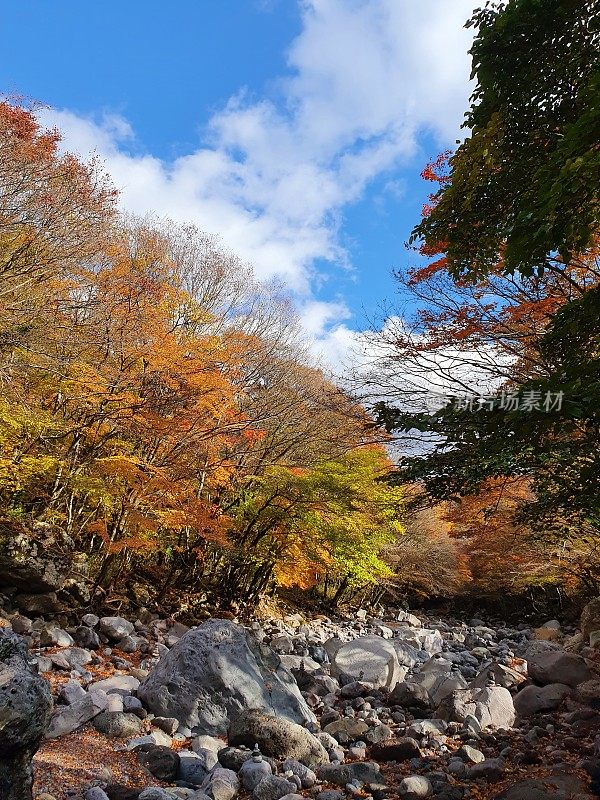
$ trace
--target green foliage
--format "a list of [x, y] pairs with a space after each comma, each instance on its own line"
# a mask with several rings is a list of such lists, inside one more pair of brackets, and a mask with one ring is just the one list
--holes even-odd
[[429, 251], [446, 251], [450, 273], [479, 278], [503, 262], [505, 272], [527, 275], [543, 272], [549, 255], [558, 253], [566, 264], [572, 254], [588, 248], [599, 221], [600, 149], [597, 144], [600, 127], [600, 0], [512, 0], [477, 10], [468, 25], [478, 28], [472, 49], [473, 73], [477, 83], [465, 124], [472, 131], [450, 160], [451, 175], [435, 196], [433, 209], [413, 231], [412, 240], [421, 239]]
[[392, 481], [413, 480], [422, 481], [433, 498], [444, 500], [477, 494], [486, 479], [504, 476], [530, 477], [537, 499], [526, 507], [525, 513], [529, 520], [547, 530], [553, 527], [575, 531], [582, 526], [600, 529], [600, 454], [597, 449], [600, 436], [600, 287], [596, 287], [559, 310], [539, 345], [540, 353], [547, 366], [547, 377], [526, 382], [518, 388], [520, 396], [532, 391], [540, 394], [564, 392], [561, 409], [503, 410], [497, 407], [477, 410], [459, 409], [452, 402], [434, 414], [408, 414], [381, 404], [378, 408], [380, 419], [389, 429], [428, 431], [439, 439], [433, 451], [423, 456], [406, 459], [398, 473], [391, 475]]

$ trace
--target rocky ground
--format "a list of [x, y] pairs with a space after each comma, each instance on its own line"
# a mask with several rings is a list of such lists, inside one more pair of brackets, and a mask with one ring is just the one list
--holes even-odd
[[[86, 614], [74, 626], [66, 616], [50, 621], [6, 610], [0, 624], [23, 637], [38, 671], [51, 685], [54, 707], [45, 740], [34, 758], [34, 796], [40, 800], [187, 800], [277, 800], [303, 797], [324, 800], [404, 798], [539, 800], [600, 797], [600, 649], [600, 599], [585, 611], [581, 632], [564, 629], [554, 620], [535, 630], [482, 621], [426, 618], [400, 611], [374, 618], [361, 611], [353, 619], [333, 620], [321, 615], [307, 620], [298, 615], [247, 624], [212, 618], [195, 629], [145, 613], [135, 620]], [[0, 756], [5, 735], [0, 707]]]

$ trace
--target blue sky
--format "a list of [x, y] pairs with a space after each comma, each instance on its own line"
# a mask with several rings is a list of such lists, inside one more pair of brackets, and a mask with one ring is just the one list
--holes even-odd
[[219, 234], [225, 244], [254, 264], [258, 276], [282, 281], [294, 297], [308, 334], [329, 363], [338, 363], [356, 335], [395, 292], [391, 268], [409, 264], [414, 257], [403, 248], [428, 189], [418, 177], [424, 163], [456, 140], [469, 92], [469, 33], [461, 27], [475, 2], [466, 0], [195, 0], [82, 3], [75, 0], [29, 0], [0, 7], [3, 50], [0, 66], [0, 90], [38, 100], [50, 107], [40, 116], [64, 131], [65, 147], [86, 156], [97, 152], [120, 189], [123, 208], [137, 213], [156, 212]]

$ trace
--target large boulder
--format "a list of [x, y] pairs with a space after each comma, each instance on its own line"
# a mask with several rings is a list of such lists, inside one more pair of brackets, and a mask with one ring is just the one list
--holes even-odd
[[16, 521], [0, 520], [0, 586], [10, 586], [33, 595], [48, 592], [55, 592], [63, 587], [70, 568], [68, 539], [62, 532], [47, 525], [39, 524], [35, 531], [27, 531]]
[[514, 698], [514, 703], [515, 709], [519, 717], [527, 717], [543, 711], [548, 711], [557, 709], [567, 697], [571, 695], [572, 691], [571, 687], [564, 684], [550, 684], [540, 687], [531, 685], [523, 688]]
[[180, 730], [213, 735], [224, 735], [227, 731], [230, 720], [244, 710], [259, 708], [291, 722], [315, 722], [315, 717], [302, 696], [294, 678], [281, 664], [279, 658], [272, 650], [263, 646], [245, 629], [227, 620], [210, 619], [197, 628], [190, 630], [164, 655], [139, 688], [137, 694], [147, 708], [157, 716], [176, 718], [180, 724]]
[[492, 727], [506, 729], [511, 728], [515, 721], [516, 715], [512, 697], [509, 691], [504, 687], [493, 686], [481, 689], [466, 689], [454, 691], [443, 699], [436, 713], [437, 718], [449, 721], [464, 722], [469, 715], [476, 718], [482, 728]]
[[343, 674], [351, 677], [356, 680], [365, 680], [377, 688], [383, 687], [391, 688], [404, 679], [407, 670], [400, 665], [395, 645], [390, 641], [376, 636], [365, 636], [340, 646], [331, 658], [331, 673], [334, 678]]
[[579, 776], [568, 774], [558, 774], [539, 778], [527, 779], [511, 785], [499, 793], [494, 795], [492, 800], [593, 800], [593, 795], [587, 791], [587, 788]]
[[52, 699], [48, 683], [33, 670], [28, 662], [25, 642], [8, 628], [0, 629], [0, 797], [4, 800], [31, 800], [33, 779], [31, 761], [40, 744], [49, 721], [52, 708]]
[[280, 760], [287, 759], [294, 759], [312, 768], [329, 762], [328, 754], [319, 740], [303, 727], [286, 719], [277, 718], [257, 709], [250, 709], [240, 713], [231, 721], [228, 734], [229, 745], [253, 747], [257, 743], [263, 754]]
[[543, 685], [561, 683], [574, 687], [593, 678], [593, 674], [582, 657], [559, 649], [542, 651], [532, 653], [528, 651], [527, 658], [529, 677], [537, 683]]

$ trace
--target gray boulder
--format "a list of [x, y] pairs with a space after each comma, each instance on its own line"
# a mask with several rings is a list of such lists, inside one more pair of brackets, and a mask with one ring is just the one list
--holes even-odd
[[285, 719], [273, 717], [257, 709], [251, 709], [241, 713], [230, 722], [228, 740], [230, 745], [252, 747], [257, 744], [264, 755], [279, 759], [295, 759], [309, 767], [314, 768], [329, 761], [326, 750], [316, 737], [300, 725]]
[[354, 762], [346, 764], [333, 764], [320, 767], [318, 771], [318, 776], [323, 781], [332, 783], [343, 787], [347, 784], [357, 780], [363, 783], [385, 784], [385, 781], [377, 763], [373, 762]]
[[331, 659], [331, 673], [334, 678], [342, 674], [347, 675], [356, 680], [363, 680], [372, 684], [377, 688], [382, 687], [391, 688], [404, 679], [407, 670], [400, 665], [396, 648], [392, 642], [376, 636], [365, 636], [340, 646]]
[[286, 795], [295, 793], [297, 788], [295, 784], [280, 776], [272, 775], [267, 775], [256, 786], [252, 793], [253, 800], [279, 800]]
[[562, 650], [547, 650], [527, 653], [528, 673], [531, 679], [540, 684], [545, 685], [555, 683], [561, 683], [574, 687], [593, 678], [593, 674], [582, 657]]
[[482, 728], [493, 727], [505, 729], [511, 728], [514, 723], [516, 715], [512, 697], [509, 691], [503, 687], [493, 686], [482, 689], [470, 689], [458, 690], [445, 697], [439, 707], [436, 716], [442, 720], [463, 722], [470, 715], [476, 718]]
[[291, 722], [315, 721], [315, 717], [300, 692], [293, 675], [280, 664], [280, 658], [270, 649], [260, 645], [253, 636], [240, 626], [226, 620], [212, 619], [189, 631], [164, 655], [139, 688], [137, 694], [147, 708], [157, 716], [174, 717], [179, 720], [181, 728], [197, 733], [220, 735], [226, 734], [230, 719], [243, 710], [260, 708]]
[[68, 734], [89, 721], [99, 714], [107, 707], [108, 701], [107, 695], [102, 692], [88, 693], [82, 698], [67, 706], [58, 706], [51, 718], [50, 724], [45, 734], [47, 739], [56, 738]]
[[31, 800], [33, 779], [31, 761], [40, 744], [49, 721], [52, 708], [52, 699], [48, 683], [31, 669], [24, 641], [7, 627], [0, 630], [0, 797], [4, 800]]
[[562, 703], [572, 692], [572, 688], [564, 684], [556, 683], [540, 687], [531, 685], [523, 688], [514, 698], [514, 704], [518, 717], [527, 717], [543, 711], [547, 711], [557, 709]]
[[100, 630], [105, 636], [111, 640], [116, 642], [133, 633], [134, 633], [134, 626], [124, 618], [116, 616], [118, 617], [102, 617], [99, 622]]
[[427, 777], [418, 775], [409, 775], [400, 782], [398, 789], [399, 796], [405, 800], [417, 800], [420, 798], [427, 798], [433, 794], [433, 788], [431, 783]]
[[134, 714], [117, 711], [103, 711], [93, 719], [93, 726], [100, 732], [111, 738], [126, 738], [142, 735], [144, 728], [142, 720]]

